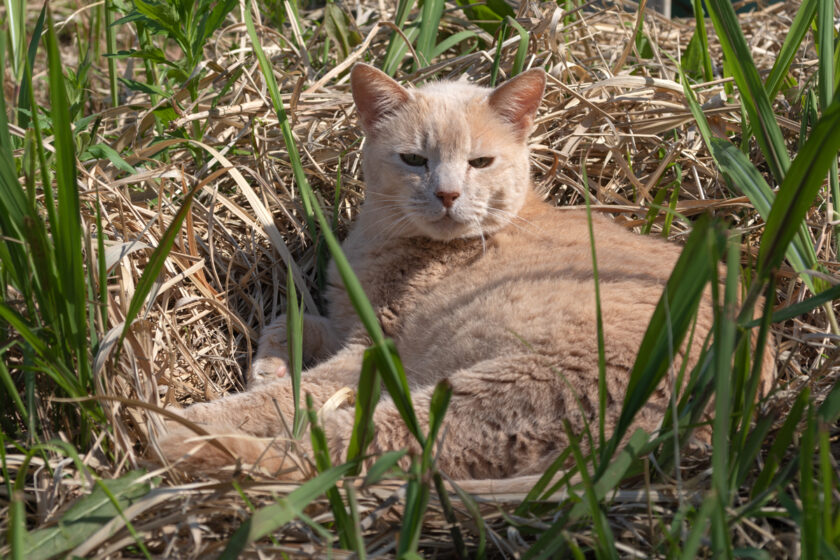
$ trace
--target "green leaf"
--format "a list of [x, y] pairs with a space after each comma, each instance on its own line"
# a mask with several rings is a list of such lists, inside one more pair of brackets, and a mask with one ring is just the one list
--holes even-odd
[[666, 285], [662, 296], [655, 309], [640, 347], [637, 358], [632, 369], [621, 414], [615, 428], [613, 436], [603, 449], [599, 469], [604, 468], [636, 414], [646, 403], [664, 375], [672, 359], [673, 348], [679, 348], [692, 323], [706, 284], [713, 277], [717, 264], [715, 255], [720, 255], [725, 241], [725, 233], [719, 224], [713, 223], [705, 216], [696, 222]]
[[[22, 79], [20, 86], [20, 92], [18, 98], [18, 106], [17, 113], [18, 125], [25, 130], [29, 127], [30, 123], [29, 113], [32, 109], [32, 105], [30, 101], [31, 87], [31, 79]], [[28, 49], [26, 61], [30, 69], [34, 66], [38, 47], [43, 32], [45, 20], [47, 3], [45, 3], [42, 8], [33, 30]]]
[[819, 0], [803, 0], [790, 27], [787, 31], [784, 41], [765, 84], [765, 88], [770, 99], [774, 98], [781, 88], [790, 66], [814, 18]]
[[78, 158], [82, 161], [86, 161], [89, 159], [106, 159], [112, 162], [115, 167], [130, 174], [136, 173], [136, 169], [125, 161], [116, 150], [105, 144], [100, 143], [91, 146]]
[[190, 210], [192, 201], [202, 183], [200, 183], [187, 194], [181, 207], [164, 233], [158, 245], [152, 253], [140, 278], [137, 283], [129, 305], [119, 342], [120, 346], [131, 325], [141, 310], [148, 295], [151, 291], [163, 267], [176, 238], [179, 234], [183, 222]]
[[383, 453], [375, 463], [368, 470], [364, 480], [364, 486], [369, 486], [377, 483], [384, 478], [389, 473], [398, 469], [398, 462], [409, 453], [405, 448], [401, 450]]
[[468, 19], [473, 23], [492, 35], [496, 34], [502, 21], [506, 17], [515, 17], [517, 13], [503, 0], [489, 0], [483, 4], [472, 2], [469, 0], [456, 0], [456, 2], [463, 10]]
[[470, 30], [463, 30], [448, 37], [435, 46], [433, 54], [433, 58], [437, 58], [451, 48], [462, 42], [471, 38], [476, 38], [478, 37], [476, 33]]
[[165, 90], [157, 86], [129, 79], [123, 77], [119, 77], [119, 81], [129, 89], [151, 95], [159, 95], [165, 97], [169, 96], [168, 95]]
[[530, 35], [513, 17], [508, 16], [504, 19], [510, 26], [514, 28], [519, 35], [520, 39], [516, 54], [514, 60], [514, 64], [508, 77], [513, 77], [519, 74], [523, 69], [525, 58], [528, 52], [529, 39]]
[[824, 112], [820, 119], [813, 128], [810, 136], [790, 167], [781, 185], [768, 217], [759, 250], [758, 265], [759, 278], [765, 278], [780, 264], [791, 241], [802, 226], [806, 215], [822, 185], [828, 171], [836, 160], [840, 143], [840, 100], [836, 100]]
[[798, 396], [787, 416], [783, 425], [776, 433], [771, 447], [765, 459], [764, 467], [753, 485], [751, 489], [751, 497], [754, 498], [767, 488], [782, 462], [797, 431], [797, 426], [808, 403], [810, 392], [806, 387]]
[[819, 543], [821, 539], [820, 507], [816, 489], [813, 457], [816, 443], [816, 424], [813, 409], [809, 406], [806, 416], [805, 428], [801, 436], [801, 443], [799, 449], [800, 460], [799, 493], [802, 504], [802, 520], [800, 526], [801, 558], [809, 560], [815, 560], [819, 557]]
[[67, 311], [61, 314], [63, 335], [69, 338], [69, 345], [74, 348], [78, 362], [79, 375], [86, 387], [89, 371], [87, 365], [87, 319], [86, 315], [87, 297], [87, 288], [85, 284], [78, 186], [76, 182], [76, 146], [72, 135], [68, 101], [65, 90], [63, 69], [51, 15], [48, 10], [46, 41], [49, 67], [50, 99], [56, 150], [55, 171], [57, 190], [57, 223], [53, 235], [57, 271], [61, 280], [59, 288]]
[[421, 463], [413, 456], [409, 480], [407, 485], [403, 521], [399, 536], [397, 552], [397, 558], [420, 558], [417, 553], [424, 515], [429, 502], [430, 492], [429, 483], [421, 469]]
[[431, 466], [434, 452], [434, 445], [437, 439], [438, 433], [443, 424], [443, 420], [452, 395], [452, 388], [451, 384], [446, 378], [437, 383], [434, 390], [430, 401], [429, 414], [429, 431], [425, 446], [423, 450], [423, 459], [422, 464], [423, 472], [427, 472]]
[[[640, 458], [648, 442], [649, 436], [644, 430], [638, 429], [632, 435], [624, 448], [605, 470], [603, 474], [595, 481], [592, 487], [596, 501], [604, 500], [622, 481], [628, 472]], [[570, 519], [575, 520], [582, 518], [587, 511], [589, 505], [584, 502], [579, 502], [571, 509]]]
[[287, 323], [286, 327], [288, 350], [288, 360], [293, 390], [293, 400], [294, 412], [292, 436], [296, 438], [300, 437], [303, 429], [305, 416], [301, 411], [300, 402], [301, 378], [303, 366], [303, 315], [300, 308], [295, 287], [291, 265], [287, 266], [287, 313], [286, 317]]
[[420, 32], [417, 39], [416, 52], [420, 60], [416, 61], [416, 66], [418, 69], [429, 65], [432, 61], [440, 20], [445, 4], [444, 0], [423, 0], [420, 23]]
[[[57, 526], [33, 531], [26, 535], [25, 559], [34, 560], [51, 558], [73, 549], [102, 528], [105, 523], [119, 515], [121, 511], [135, 501], [149, 493], [150, 483], [138, 481], [146, 476], [142, 471], [132, 471], [119, 479], [99, 481], [90, 494], [79, 499], [59, 518]], [[117, 505], [112, 501], [112, 497], [116, 499]]]
[[[683, 74], [681, 74], [684, 94], [700, 131], [718, 167], [733, 190], [741, 192], [747, 196], [755, 208], [765, 220], [769, 217], [776, 196], [759, 172], [746, 155], [728, 141], [713, 136], [705, 116]], [[817, 292], [812, 276], [803, 273], [814, 268], [817, 262], [816, 255], [805, 224], [801, 223], [793, 242], [787, 250], [786, 254], [793, 268], [799, 273], [810, 290]]]
[[585, 499], [582, 503], [593, 520], [594, 529], [597, 539], [595, 545], [596, 554], [600, 557], [618, 559], [614, 538], [604, 511], [600, 508], [600, 501], [597, 496], [591, 479], [587, 470], [587, 466], [574, 432], [568, 419], [564, 419], [563, 422], [565, 431], [582, 480], [581, 484], [583, 487]]
[[338, 48], [338, 54], [337, 58], [339, 62], [343, 61], [351, 52], [353, 47], [357, 46], [361, 41], [360, 35], [356, 29], [354, 23], [350, 17], [339, 4], [330, 1], [325, 5], [324, 22], [324, 27], [328, 37]]
[[736, 14], [729, 0], [707, 0], [706, 4], [723, 50], [725, 59], [741, 94], [742, 104], [748, 115], [749, 123], [756, 131], [755, 138], [775, 179], [780, 183], [785, 178], [790, 162], [781, 131], [771, 107], [770, 100], [765, 90], [751, 56], [749, 47], [740, 28]]
[[357, 461], [357, 465], [353, 470], [352, 474], [358, 474], [361, 467], [361, 459], [374, 436], [373, 414], [380, 397], [381, 380], [375, 366], [374, 353], [372, 349], [367, 349], [364, 354], [356, 398], [355, 417], [352, 434], [347, 450], [347, 462]]
[[337, 483], [350, 469], [352, 465], [344, 464], [325, 471], [303, 484], [292, 492], [286, 498], [279, 499], [277, 503], [258, 510], [249, 520], [245, 522], [236, 530], [219, 558], [223, 560], [232, 560], [238, 557], [246, 545], [270, 533], [303, 514], [303, 509]]

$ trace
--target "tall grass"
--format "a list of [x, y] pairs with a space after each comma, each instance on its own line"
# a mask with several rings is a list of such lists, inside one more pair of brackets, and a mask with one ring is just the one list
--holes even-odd
[[[710, 217], [696, 219], [642, 341], [614, 433], [605, 432], [605, 381], [599, 383], [598, 443], [589, 451], [565, 425], [570, 444], [518, 504], [504, 523], [520, 537], [522, 558], [581, 557], [615, 558], [625, 552], [609, 510], [613, 499], [629, 483], [658, 469], [660, 479], [680, 479], [681, 456], [692, 433], [700, 426], [711, 428], [710, 484], [653, 521], [650, 555], [691, 558], [699, 555], [761, 557], [762, 551], [733, 547], [733, 534], [753, 518], [778, 519], [797, 527], [803, 557], [840, 557], [840, 515], [835, 497], [840, 489], [829, 426], [840, 417], [840, 384], [817, 406], [808, 388], [797, 393], [782, 423], [760, 407], [756, 396], [771, 324], [822, 307], [838, 333], [831, 303], [840, 293], [825, 280], [829, 269], [819, 263], [806, 220], [821, 191], [838, 208], [837, 154], [840, 149], [840, 100], [835, 99], [833, 2], [804, 0], [769, 77], [762, 81], [730, 2], [708, 0], [710, 23], [697, 16], [697, 33], [682, 64], [681, 82], [696, 127], [730, 189], [744, 194], [765, 221], [754, 271], [741, 270], [741, 233]], [[70, 79], [62, 62], [52, 14], [44, 9], [25, 48], [25, 2], [8, 0], [8, 35], [0, 31], [0, 59], [20, 94], [15, 108], [0, 98], [0, 276], [2, 442], [0, 461], [9, 504], [8, 549], [14, 558], [67, 554], [96, 531], [96, 519], [124, 519], [141, 554], [152, 555], [124, 512], [133, 500], [150, 498], [152, 485], [137, 471], [103, 484], [60, 516], [61, 530], [31, 530], [21, 492], [32, 456], [55, 453], [75, 458], [90, 449], [94, 433], [108, 433], [102, 408], [86, 397], [100, 393], [95, 364], [105, 363], [137, 327], [202, 187], [223, 172], [217, 169], [167, 202], [179, 207], [146, 262], [120, 324], [109, 324], [109, 277], [104, 255], [108, 240], [97, 197], [79, 191], [78, 160], [96, 154], [133, 173], [131, 149], [93, 146], [83, 137], [86, 115], [74, 119], [67, 89], [87, 91], [86, 73], [76, 71]], [[328, 220], [305, 167], [274, 70], [262, 46], [265, 39], [248, 3], [241, 15], [277, 120], [310, 242], [326, 248], [373, 343], [364, 356], [357, 390], [354, 428], [345, 464], [332, 465], [318, 417], [300, 394], [302, 317], [297, 292], [306, 293], [288, 264], [286, 289], [291, 374], [295, 392], [294, 437], [304, 437], [308, 426], [318, 475], [249, 515], [226, 542], [221, 557], [234, 558], [249, 545], [296, 520], [315, 535], [365, 558], [372, 541], [362, 528], [356, 493], [391, 477], [402, 481], [402, 519], [393, 553], [404, 559], [423, 555], [423, 531], [431, 503], [439, 505], [457, 556], [485, 556], [490, 532], [477, 504], [439, 471], [433, 458], [453, 389], [444, 381], [434, 389], [426, 428], [420, 424], [396, 345], [385, 336], [359, 281], [342, 252], [335, 230], [337, 212]], [[150, 96], [162, 161], [177, 138], [199, 139], [204, 130], [197, 120], [188, 128], [172, 126], [184, 103], [200, 103], [208, 40], [239, 17], [233, 1], [135, 0], [119, 21], [110, 22], [120, 3], [104, 3], [109, 101], [118, 103], [117, 61], [140, 59], [146, 80], [120, 77], [121, 86]], [[451, 6], [442, 1], [399, 1], [392, 34], [380, 64], [389, 73], [422, 70], [455, 48], [496, 53], [489, 65], [493, 84], [504, 64], [511, 76], [525, 68], [532, 37], [506, 3], [463, 5], [470, 28], [446, 33], [440, 25]], [[819, 53], [817, 113], [794, 154], [784, 140], [773, 107], [795, 55], [812, 27]], [[673, 351], [693, 336], [697, 309], [705, 290], [711, 290], [715, 306], [714, 327], [693, 370], [673, 372], [685, 390], [675, 396], [659, 434], [627, 433], [634, 419], [667, 374]], [[705, 27], [714, 28], [723, 50], [723, 67], [736, 83], [744, 112], [740, 139], [714, 137], [689, 80], [714, 78]], [[416, 457], [399, 450], [372, 458], [368, 451], [382, 385], [387, 391], [422, 451]], [[296, 31], [283, 28], [313, 73], [329, 56], [309, 56], [309, 43], [319, 33], [295, 2], [283, 4], [281, 23], [291, 21]], [[787, 260], [811, 293], [794, 306], [773, 313], [777, 270]], [[351, 20], [331, 2], [321, 21], [341, 60], [349, 55]], [[49, 99], [37, 97], [32, 75], [39, 48], [45, 56]], [[5, 442], [22, 449], [27, 458], [12, 484]], [[130, 27], [139, 49], [115, 53], [114, 32]], [[325, 495], [332, 515], [328, 526], [310, 517], [307, 507]], [[22, 138], [10, 135], [9, 114], [26, 133]], [[743, 150], [755, 141], [761, 153], [751, 160]], [[63, 526], [85, 527], [69, 539]], [[584, 525], [592, 530], [585, 539], [574, 536]], [[38, 550], [36, 539], [49, 537], [49, 547]], [[638, 18], [633, 37], [640, 36], [644, 18]], [[495, 34], [496, 46], [485, 43], [488, 32]], [[69, 397], [80, 402], [50, 401], [54, 397]], [[599, 351], [604, 345], [599, 313]], [[515, 44], [512, 62], [504, 49]], [[365, 464], [365, 479], [353, 484]]]

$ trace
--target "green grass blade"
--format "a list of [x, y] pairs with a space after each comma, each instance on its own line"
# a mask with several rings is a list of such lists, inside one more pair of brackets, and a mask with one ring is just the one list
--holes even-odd
[[587, 465], [568, 419], [564, 419], [564, 428], [581, 477], [584, 491], [585, 501], [581, 503], [586, 505], [587, 511], [592, 519], [597, 540], [595, 545], [596, 557], [605, 558], [618, 559], [614, 538], [605, 514], [601, 508], [599, 499], [597, 497], [592, 480], [587, 470]]
[[458, 524], [458, 521], [451, 503], [448, 492], [443, 482], [443, 478], [439, 472], [434, 472], [433, 479], [444, 516], [444, 518], [449, 526], [453, 544], [455, 549], [457, 558], [469, 558], [470, 556]]
[[5, 389], [8, 395], [14, 403], [15, 407], [20, 415], [22, 423], [28, 426], [30, 423], [29, 414], [27, 408], [24, 404], [19, 392], [15, 385], [5, 361], [6, 357], [4, 353], [0, 362], [0, 382]]
[[599, 410], [598, 420], [599, 436], [598, 445], [603, 446], [606, 442], [605, 428], [607, 399], [606, 366], [604, 330], [603, 319], [601, 306], [600, 285], [598, 270], [597, 255], [592, 219], [589, 188], [586, 170], [586, 166], [582, 164], [581, 169], [584, 186], [590, 249], [593, 269], [593, 279], [595, 291], [597, 341], [598, 349], [598, 397]]
[[46, 40], [53, 130], [55, 138], [55, 171], [57, 191], [57, 226], [53, 234], [57, 272], [62, 281], [59, 287], [66, 309], [61, 315], [63, 335], [75, 354], [77, 371], [83, 386], [88, 387], [91, 381], [87, 342], [87, 287], [85, 283], [79, 196], [76, 181], [76, 145], [72, 135], [68, 100], [64, 84], [64, 74], [51, 14], [48, 9]]
[[11, 554], [10, 558], [13, 560], [23, 560], [27, 559], [27, 553], [25, 543], [28, 536], [26, 529], [26, 511], [24, 493], [18, 490], [14, 490], [10, 496], [9, 511], [9, 525], [6, 536], [7, 542], [10, 547]]
[[[347, 451], [347, 462], [354, 462], [362, 458], [374, 435], [373, 414], [380, 397], [381, 380], [375, 366], [375, 357], [372, 349], [367, 349], [364, 353], [356, 398], [355, 415], [353, 430]], [[358, 474], [362, 462], [358, 462], [350, 474], [354, 475]]]
[[186, 196], [182, 205], [174, 217], [161, 238], [157, 246], [152, 253], [140, 278], [137, 283], [125, 317], [125, 321], [118, 345], [121, 345], [130, 327], [142, 308], [163, 267], [176, 238], [180, 233], [182, 224], [191, 208], [192, 201], [202, 183], [198, 184]]
[[240, 526], [233, 535], [219, 558], [226, 560], [232, 560], [238, 557], [247, 544], [263, 537], [303, 514], [303, 509], [314, 500], [331, 488], [349, 471], [351, 465], [345, 464], [329, 469], [303, 484], [277, 503], [260, 509], [247, 521]]
[[437, 58], [445, 52], [464, 41], [469, 39], [479, 37], [476, 33], [470, 30], [463, 30], [452, 35], [443, 40], [434, 47], [432, 58]]
[[[728, 141], [714, 137], [703, 113], [684, 75], [680, 70], [684, 94], [703, 138], [717, 165], [732, 188], [745, 194], [762, 217], [766, 220], [769, 216], [776, 196], [759, 172], [746, 155]], [[786, 253], [788, 259], [793, 267], [800, 275], [805, 283], [813, 292], [817, 291], [813, 278], [803, 272], [815, 268], [817, 260], [815, 251], [805, 224], [802, 223]]]
[[815, 481], [814, 464], [813, 459], [816, 441], [816, 421], [813, 409], [809, 407], [806, 416], [806, 425], [801, 437], [801, 444], [799, 450], [800, 459], [799, 464], [800, 469], [799, 478], [799, 493], [802, 504], [802, 514], [800, 530], [801, 558], [808, 560], [815, 560], [819, 557], [819, 543], [821, 538], [820, 507]]
[[293, 401], [294, 411], [292, 435], [295, 439], [301, 436], [304, 425], [304, 415], [301, 410], [300, 403], [301, 375], [303, 367], [303, 315], [300, 308], [294, 283], [292, 270], [290, 263], [287, 272], [287, 337], [289, 366], [293, 390]]
[[690, 524], [691, 530], [686, 539], [680, 557], [681, 560], [692, 560], [700, 557], [699, 550], [705, 533], [707, 529], [707, 523], [710, 519], [717, 504], [717, 497], [713, 494], [707, 496], [697, 514]]
[[[114, 9], [113, 0], [105, 0], [103, 8], [107, 53], [112, 54], [117, 53], [116, 39], [113, 26], [113, 17], [112, 13]], [[118, 78], [116, 66], [116, 59], [113, 57], [107, 57], [110, 96], [112, 107], [117, 107], [119, 104], [119, 99]]]
[[773, 269], [779, 265], [784, 257], [790, 243], [802, 226], [806, 215], [822, 185], [823, 180], [837, 157], [840, 146], [840, 100], [836, 100], [825, 111], [814, 127], [810, 136], [792, 164], [780, 187], [766, 222], [765, 230], [762, 236], [758, 262], [758, 278], [767, 278]]
[[752, 487], [750, 497], [754, 498], [768, 487], [783, 460], [787, 451], [793, 440], [799, 422], [807, 404], [810, 392], [806, 387], [798, 396], [787, 416], [783, 426], [776, 432], [773, 443], [765, 459], [765, 465]]
[[[400, 34], [394, 31], [388, 45], [382, 67], [383, 72], [391, 76], [395, 73], [404, 54], [407, 48]], [[414, 6], [415, 0], [398, 0], [394, 24], [405, 33], [405, 23], [411, 10]]]
[[374, 344], [377, 364], [384, 383], [411, 433], [417, 438], [421, 445], [425, 445], [425, 439], [413, 408], [405, 374], [392, 343], [387, 342], [375, 312], [365, 294], [360, 282], [351, 267], [319, 206], [303, 171], [297, 149], [270, 64], [258, 42], [250, 10], [244, 10], [245, 20], [254, 51], [267, 84], [280, 124], [286, 146], [294, 172], [295, 179], [303, 199], [307, 214], [311, 211], [317, 220], [322, 235], [329, 249], [352, 304], [362, 323]]
[[[824, 110], [830, 106], [834, 93], [834, 57], [835, 35], [834, 19], [835, 5], [833, 0], [817, 0], [818, 5], [817, 12], [818, 57], [819, 55], [818, 79], [820, 108]], [[829, 188], [833, 205], [834, 214], [830, 218], [837, 221], [840, 216], [837, 205], [840, 204], [840, 180], [838, 176], [838, 166], [836, 156], [831, 164], [829, 171]], [[840, 233], [840, 224], [835, 224], [835, 234]]]
[[378, 458], [368, 470], [364, 480], [364, 486], [369, 486], [377, 483], [390, 473], [394, 471], [398, 471], [398, 462], [409, 453], [407, 449], [403, 449], [398, 451], [392, 451], [384, 453]]
[[[0, 96], [0, 232], [8, 239], [21, 241], [26, 239], [24, 223], [28, 205], [27, 198], [18, 179], [17, 166], [13, 155], [14, 145], [9, 129], [5, 96]], [[10, 277], [15, 287], [21, 291], [30, 308], [34, 307], [31, 302], [32, 298], [32, 290], [26, 274], [30, 267], [24, 246], [20, 243], [3, 241], [0, 244], [0, 261], [4, 266], [4, 270]], [[5, 64], [5, 53], [6, 35], [3, 29], [0, 29], [0, 63]], [[5, 88], [5, 74], [0, 72], [0, 87]]]
[[9, 34], [9, 44], [11, 48], [11, 55], [10, 60], [14, 77], [19, 80], [22, 74], [25, 54], [24, 49], [25, 45], [26, 25], [26, 0], [4, 0], [5, 10], [4, 22]]
[[528, 50], [529, 38], [529, 33], [512, 17], [508, 16], [504, 19], [510, 26], [514, 28], [519, 35], [520, 39], [516, 54], [514, 59], [514, 63], [511, 71], [509, 77], [510, 78], [514, 77], [522, 71]]
[[[821, 509], [821, 529], [823, 541], [837, 543], [834, 525], [834, 509], [833, 498], [835, 489], [836, 473], [833, 465], [830, 435], [828, 429], [823, 425], [817, 424], [818, 433], [819, 461], [820, 476], [819, 480], [822, 500]], [[815, 417], [815, 423], [820, 422]]]
[[660, 300], [655, 309], [640, 347], [637, 358], [630, 373], [630, 378], [621, 414], [612, 437], [602, 451], [599, 470], [605, 468], [636, 414], [644, 405], [664, 375], [672, 359], [672, 354], [681, 344], [692, 322], [707, 282], [712, 278], [717, 262], [716, 255], [721, 255], [726, 236], [720, 227], [704, 217], [697, 221], [673, 270]]
[[[840, 298], [840, 285], [837, 285], [814, 296], [805, 300], [783, 308], [777, 311], [772, 314], [771, 322], [776, 323], [780, 323], [809, 312], [827, 303]], [[744, 325], [747, 327], [753, 327], [760, 324], [761, 319], [756, 319]]]
[[420, 26], [414, 23], [404, 26], [401, 34], [395, 32], [395, 38], [393, 41], [393, 47], [389, 47], [385, 59], [382, 64], [382, 71], [390, 76], [394, 75], [399, 67], [410, 47], [414, 43], [418, 36], [420, 31]]
[[824, 401], [820, 406], [818, 410], [818, 415], [825, 423], [835, 423], [840, 417], [840, 382], [837, 382], [832, 389]]
[[791, 64], [814, 18], [819, 0], [803, 0], [789, 29], [788, 30], [770, 73], [765, 83], [765, 88], [770, 99], [774, 98], [781, 88]]
[[26, 558], [33, 560], [52, 558], [69, 551], [79, 545], [101, 528], [104, 522], [121, 514], [122, 510], [132, 502], [148, 494], [151, 489], [149, 482], [138, 482], [146, 474], [139, 471], [132, 471], [118, 479], [108, 480], [98, 480], [91, 493], [75, 501], [73, 505], [61, 515], [56, 526], [37, 530], [27, 534]]
[[352, 536], [353, 550], [358, 560], [366, 560], [365, 542], [362, 533], [358, 504], [354, 487], [348, 483], [345, 487], [350, 514], [350, 521], [352, 525]]
[[[626, 446], [605, 470], [603, 474], [592, 484], [593, 497], [599, 502], [605, 499], [622, 481], [633, 467], [638, 465], [638, 460], [643, 455], [648, 442], [649, 436], [643, 429], [636, 430], [628, 441]], [[584, 502], [580, 502], [573, 507], [569, 516], [571, 520], [577, 520], [583, 517], [589, 505]]]
[[748, 45], [740, 28], [736, 14], [729, 0], [707, 0], [706, 4], [723, 50], [726, 61], [741, 94], [743, 106], [746, 110], [750, 124], [756, 132], [755, 137], [776, 181], [781, 183], [787, 172], [790, 162], [781, 131], [773, 113], [771, 104], [752, 59]]
[[419, 69], [429, 65], [433, 59], [437, 35], [441, 17], [446, 3], [442, 0], [424, 0], [422, 7], [420, 25], [420, 29], [416, 45], [416, 51], [419, 58], [415, 63], [415, 68]]
[[[722, 302], [715, 296], [714, 341], [713, 345], [715, 388], [715, 416], [713, 422], [712, 447], [712, 481], [720, 506], [714, 510], [712, 522], [715, 548], [727, 557], [731, 557], [731, 548], [728, 544], [728, 525], [724, 509], [729, 505], [730, 455], [735, 451], [730, 449], [730, 428], [732, 408], [732, 359], [736, 334], [735, 329], [740, 253], [740, 239], [736, 236], [732, 236], [727, 240], [726, 255], [726, 276]], [[717, 274], [713, 274], [712, 287], [713, 294], [718, 294], [719, 288]]]
[[428, 481], [424, 479], [420, 463], [415, 456], [412, 460], [409, 480], [407, 485], [403, 519], [397, 550], [397, 558], [411, 557], [420, 559], [417, 553], [422, 527], [423, 517], [428, 505], [430, 491]]
[[502, 56], [502, 47], [507, 36], [508, 24], [507, 19], [504, 19], [498, 30], [498, 35], [496, 38], [496, 49], [491, 69], [491, 73], [489, 85], [491, 87], [495, 87], [497, 82], [498, 74]]
[[714, 78], [705, 22], [704, 11], [702, 5], [702, 0], [692, 0], [693, 9], [696, 23], [695, 30], [695, 36], [698, 36], [698, 40], [700, 45], [700, 54], [702, 62], [703, 76], [706, 82], [711, 82]]
[[422, 467], [424, 473], [428, 472], [429, 468], [431, 467], [434, 449], [438, 433], [443, 424], [443, 420], [452, 395], [452, 387], [450, 383], [447, 379], [443, 379], [436, 385], [431, 398], [429, 414], [429, 432], [423, 452]]
[[[21, 128], [26, 129], [30, 126], [30, 120], [29, 112], [37, 110], [37, 106], [32, 103], [31, 96], [32, 92], [31, 87], [31, 78], [27, 79], [25, 67], [21, 73], [20, 91], [18, 97], [17, 120], [18, 124]], [[45, 3], [41, 11], [33, 29], [26, 58], [24, 62], [30, 69], [35, 63], [35, 59], [43, 31], [46, 14], [46, 8], [47, 4]]]
[[[319, 472], [328, 471], [332, 466], [326, 434], [318, 422], [317, 414], [310, 394], [306, 394], [307, 413], [309, 418], [311, 442], [316, 466]], [[345, 549], [353, 549], [353, 537], [354, 533], [351, 518], [344, 505], [339, 490], [335, 485], [325, 490], [327, 498], [330, 504], [341, 547]]]

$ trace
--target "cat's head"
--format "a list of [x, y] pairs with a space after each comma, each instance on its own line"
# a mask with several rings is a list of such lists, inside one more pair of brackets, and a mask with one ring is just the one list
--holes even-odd
[[352, 92], [366, 137], [364, 169], [368, 203], [376, 209], [379, 229], [391, 236], [423, 236], [439, 240], [480, 236], [497, 230], [512, 221], [523, 205], [531, 184], [527, 139], [545, 87], [545, 74], [541, 69], [528, 70], [493, 90], [462, 82], [437, 82], [412, 90], [406, 89], [382, 72], [368, 65], [356, 64], [351, 73]]

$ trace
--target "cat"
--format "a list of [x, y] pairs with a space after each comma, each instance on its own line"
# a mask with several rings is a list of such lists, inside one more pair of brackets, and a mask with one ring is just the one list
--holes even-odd
[[[453, 390], [436, 465], [455, 479], [500, 478], [541, 473], [567, 446], [564, 419], [579, 434], [598, 417], [598, 361], [595, 288], [587, 216], [584, 210], [560, 210], [539, 199], [531, 184], [528, 139], [547, 81], [542, 69], [529, 69], [492, 90], [463, 82], [443, 81], [408, 90], [374, 67], [358, 63], [351, 71], [352, 93], [366, 139], [363, 151], [366, 200], [342, 247], [375, 309], [386, 336], [393, 338], [402, 359], [419, 421], [426, 428], [431, 394], [436, 383], [447, 378]], [[201, 425], [231, 452], [207, 444], [184, 457], [194, 433], [176, 426], [161, 443], [164, 456], [190, 470], [210, 471], [238, 459], [290, 478], [302, 476], [280, 441], [287, 441], [293, 412], [290, 376], [286, 375], [286, 318], [282, 315], [261, 334], [248, 391], [183, 409], [179, 414]], [[593, 215], [606, 353], [606, 431], [611, 434], [618, 418], [637, 350], [680, 250], [668, 241], [634, 234], [602, 216]], [[364, 351], [371, 343], [332, 264], [328, 272], [329, 317], [304, 316], [304, 358], [308, 367], [302, 375], [302, 394], [310, 393], [317, 409], [342, 388], [357, 386]], [[386, 393], [374, 411], [375, 433], [370, 453], [406, 448], [420, 450]], [[345, 402], [321, 414], [333, 462], [343, 462], [354, 421], [353, 403]], [[669, 404], [670, 386], [666, 379], [639, 412], [632, 426], [656, 431]], [[712, 323], [712, 306], [708, 294], [700, 304], [689, 366], [693, 365]], [[765, 391], [772, 381], [772, 363], [766, 358], [762, 382]], [[683, 352], [676, 353], [674, 365], [680, 368]], [[300, 445], [309, 451], [307, 434]]]

